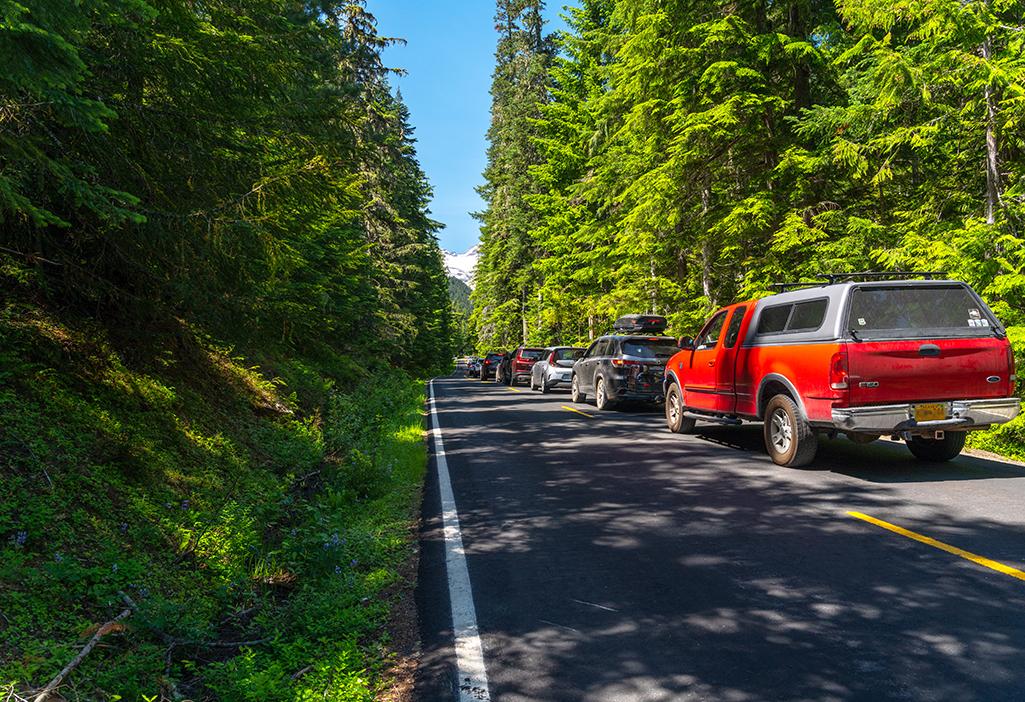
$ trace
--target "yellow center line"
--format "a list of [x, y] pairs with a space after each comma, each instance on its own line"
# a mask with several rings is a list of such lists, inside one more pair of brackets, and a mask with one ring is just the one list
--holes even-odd
[[511, 387], [506, 386], [509, 391], [516, 392], [521, 392], [523, 391], [517, 388]]
[[562, 409], [575, 413], [588, 418], [595, 418], [595, 416], [565, 405], [563, 404]]
[[960, 557], [977, 564], [1015, 578], [1025, 581], [1025, 572], [1004, 564], [947, 544], [931, 538], [859, 512], [850, 511], [846, 514], [908, 538]]

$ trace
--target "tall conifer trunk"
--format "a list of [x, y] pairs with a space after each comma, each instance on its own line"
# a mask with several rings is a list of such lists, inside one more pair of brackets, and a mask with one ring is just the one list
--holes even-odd
[[[998, 155], [999, 146], [996, 128], [997, 99], [994, 88], [988, 82], [984, 90], [984, 95], [986, 110], [986, 220], [988, 224], [996, 224], [996, 212], [1000, 205], [1000, 179]], [[988, 35], [982, 45], [982, 56], [988, 63], [992, 53], [992, 41]]]
[[[798, 110], [805, 109], [811, 106], [810, 69], [805, 59], [800, 59], [795, 62], [794, 69], [794, 102]], [[806, 39], [806, 31], [798, 2], [793, 2], [789, 8], [788, 34], [795, 40], [802, 41]]]

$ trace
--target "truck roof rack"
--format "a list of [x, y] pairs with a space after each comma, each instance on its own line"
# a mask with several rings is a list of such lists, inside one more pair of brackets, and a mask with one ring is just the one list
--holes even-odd
[[840, 282], [849, 282], [857, 280], [882, 280], [894, 278], [922, 278], [926, 280], [944, 279], [948, 276], [945, 272], [937, 271], [868, 271], [850, 273], [818, 274], [816, 275], [832, 284]]
[[780, 292], [786, 292], [795, 289], [815, 287], [819, 287], [828, 284], [824, 281], [811, 281], [809, 282], [798, 282], [776, 283], [767, 286], [771, 289], [777, 290]]
[[868, 271], [864, 272], [840, 273], [822, 273], [816, 274], [817, 280], [809, 281], [779, 283], [771, 284], [769, 288], [784, 292], [795, 289], [817, 287], [845, 282], [853, 282], [859, 280], [879, 280], [913, 278], [922, 278], [926, 280], [946, 279], [947, 273], [939, 271]]

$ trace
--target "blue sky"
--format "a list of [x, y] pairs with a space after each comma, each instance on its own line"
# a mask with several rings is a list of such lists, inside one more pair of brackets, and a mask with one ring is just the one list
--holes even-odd
[[[408, 42], [406, 46], [397, 45], [385, 50], [384, 59], [389, 67], [406, 69], [408, 76], [393, 78], [411, 112], [420, 162], [435, 189], [431, 216], [447, 226], [439, 235], [442, 247], [457, 252], [465, 251], [477, 242], [479, 236], [478, 223], [468, 214], [483, 207], [474, 189], [479, 184], [486, 161], [486, 134], [490, 117], [490, 84], [497, 38], [493, 23], [495, 5], [492, 0], [368, 0], [368, 8], [378, 20], [378, 31], [383, 36], [403, 38]], [[555, 0], [546, 10], [549, 31], [563, 27], [559, 15], [565, 0]]]

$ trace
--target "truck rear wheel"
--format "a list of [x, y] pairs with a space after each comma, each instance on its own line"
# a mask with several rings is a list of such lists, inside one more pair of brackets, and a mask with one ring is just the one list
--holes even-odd
[[943, 462], [951, 460], [960, 455], [965, 445], [966, 439], [966, 432], [945, 432], [942, 439], [915, 436], [906, 441], [908, 448], [916, 458], [924, 461], [937, 462]]
[[667, 426], [672, 433], [689, 433], [693, 431], [696, 424], [696, 420], [690, 417], [686, 417], [682, 399], [682, 394], [679, 386], [674, 383], [670, 387], [666, 395], [665, 410]]
[[799, 467], [807, 465], [814, 459], [818, 448], [818, 439], [808, 423], [801, 414], [796, 403], [789, 396], [780, 394], [773, 397], [766, 406], [764, 425], [764, 440], [769, 455], [776, 464], [789, 467]]

